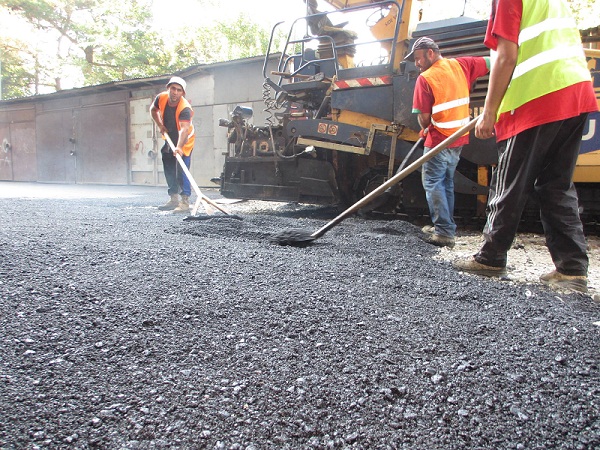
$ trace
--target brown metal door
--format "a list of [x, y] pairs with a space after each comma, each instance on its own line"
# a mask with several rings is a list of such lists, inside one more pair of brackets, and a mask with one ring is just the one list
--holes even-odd
[[22, 123], [15, 123], [10, 125], [11, 147], [13, 158], [13, 177], [14, 181], [37, 181], [36, 139], [35, 126], [35, 122], [24, 122]]
[[[150, 185], [157, 185], [158, 181], [158, 164], [161, 158], [160, 149], [157, 149], [153, 138], [153, 124], [149, 110], [149, 106], [154, 98], [131, 99], [129, 107], [130, 115], [129, 144], [129, 150], [131, 177], [131, 184]], [[160, 139], [161, 144], [165, 141]]]
[[0, 180], [5, 181], [13, 181], [13, 160], [11, 147], [10, 142], [11, 144], [10, 130], [8, 124], [0, 124]]
[[128, 184], [127, 142], [127, 126], [126, 105], [122, 104], [92, 106], [81, 110], [77, 112], [77, 129], [76, 146], [78, 182], [83, 183], [114, 184]]
[[38, 181], [43, 182], [66, 183], [76, 183], [76, 175], [75, 140], [73, 136], [73, 114], [72, 110], [48, 111], [37, 115], [37, 124], [36, 143], [38, 166]]

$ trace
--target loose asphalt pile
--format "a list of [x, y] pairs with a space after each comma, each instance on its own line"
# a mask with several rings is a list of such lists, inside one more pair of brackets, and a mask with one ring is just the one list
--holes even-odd
[[406, 222], [349, 218], [306, 248], [276, 245], [268, 238], [286, 229], [317, 230], [340, 211], [291, 205], [238, 213], [244, 220], [222, 217], [194, 222], [153, 208], [165, 199], [163, 190], [149, 189], [133, 196], [117, 198], [26, 199], [0, 198], [0, 448], [203, 449], [463, 449], [600, 448], [600, 305], [584, 294], [559, 294], [539, 286], [485, 279], [455, 272], [448, 263], [432, 259], [435, 249], [421, 240], [419, 228]]

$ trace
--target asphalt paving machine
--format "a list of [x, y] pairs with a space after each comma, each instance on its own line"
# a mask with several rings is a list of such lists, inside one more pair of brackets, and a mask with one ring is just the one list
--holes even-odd
[[[411, 0], [326, 0], [330, 7], [328, 11], [320, 11], [316, 0], [306, 0], [307, 14], [289, 24], [282, 22], [274, 26], [263, 68], [263, 97], [267, 119], [265, 125], [254, 125], [252, 108], [237, 106], [229, 119], [220, 119], [220, 125], [227, 128], [229, 146], [220, 180], [222, 195], [226, 197], [304, 203], [350, 205], [393, 176], [398, 166], [416, 159], [423, 153], [409, 150], [418, 139], [419, 126], [415, 114], [411, 113], [414, 84], [419, 73], [414, 64], [403, 59], [415, 39], [427, 35], [436, 41], [445, 57], [470, 56], [489, 56], [489, 51], [483, 44], [487, 22], [462, 16], [429, 23], [419, 22], [419, 13]], [[494, 140], [480, 140], [471, 136], [470, 144], [464, 147], [455, 179], [456, 200], [455, 215], [467, 218], [484, 215], [491, 172], [498, 158]], [[401, 212], [410, 215], [426, 213], [427, 206], [419, 172], [404, 179], [392, 201], [378, 209], [382, 212]], [[482, 109], [489, 78], [483, 77], [471, 88], [472, 117]], [[600, 149], [600, 136], [594, 131], [596, 116], [590, 118], [586, 153]], [[600, 156], [595, 156], [586, 175], [594, 183], [600, 182]], [[285, 35], [282, 48], [275, 48], [276, 35]], [[600, 80], [590, 64], [597, 87]], [[361, 27], [367, 30], [366, 34], [354, 30]], [[277, 60], [276, 68], [268, 63]]]

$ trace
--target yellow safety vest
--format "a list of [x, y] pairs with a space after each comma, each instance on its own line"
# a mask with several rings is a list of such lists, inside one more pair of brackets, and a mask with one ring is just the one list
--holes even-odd
[[431, 122], [437, 130], [445, 136], [449, 136], [468, 123], [469, 119], [469, 88], [465, 73], [460, 65], [456, 60], [443, 58], [437, 61], [427, 70], [420, 75], [424, 77], [431, 88], [435, 99], [432, 109]]
[[589, 81], [591, 76], [587, 66], [579, 32], [567, 6], [563, 0], [523, 0], [523, 10], [518, 41], [518, 53], [516, 66], [506, 93], [500, 106], [499, 114], [513, 110], [532, 100], [581, 82]]

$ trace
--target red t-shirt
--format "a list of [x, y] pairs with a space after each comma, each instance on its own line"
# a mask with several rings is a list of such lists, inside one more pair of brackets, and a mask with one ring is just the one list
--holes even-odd
[[[413, 100], [413, 113], [420, 113], [431, 114], [434, 101], [434, 97], [431, 88], [423, 76], [419, 76], [416, 82]], [[459, 57], [455, 59], [460, 65], [464, 72], [470, 87], [474, 84], [477, 79], [489, 72], [489, 62], [486, 58], [480, 57]], [[431, 124], [425, 143], [426, 147], [433, 148], [448, 137], [441, 133]], [[469, 143], [469, 135], [467, 134], [454, 142], [450, 147], [453, 148], [465, 145]]]
[[[583, 113], [597, 111], [598, 107], [593, 88], [592, 81], [576, 84], [533, 100], [525, 104], [513, 111], [502, 113], [495, 127], [497, 141], [503, 141], [525, 130], [544, 124], [562, 120], [577, 116]], [[497, 50], [498, 36], [518, 44], [518, 39], [523, 8], [522, 0], [498, 0], [496, 11], [493, 11], [489, 21], [484, 42], [487, 47], [493, 50]]]

